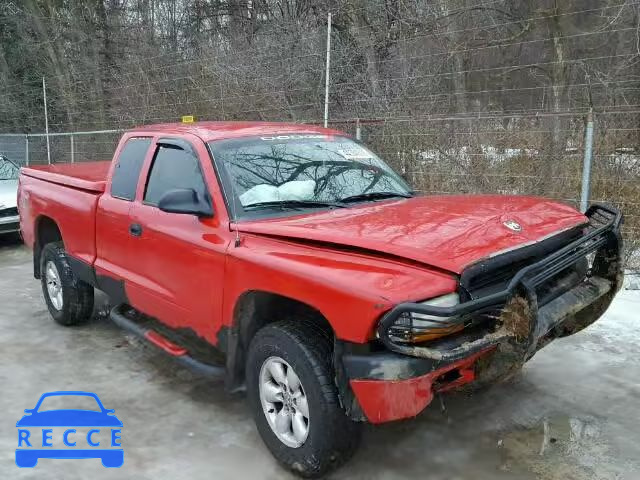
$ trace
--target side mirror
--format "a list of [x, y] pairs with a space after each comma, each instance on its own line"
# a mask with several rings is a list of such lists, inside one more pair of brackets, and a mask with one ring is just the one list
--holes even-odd
[[174, 189], [166, 192], [160, 199], [157, 206], [161, 210], [169, 213], [186, 214], [196, 215], [200, 217], [213, 217], [213, 210], [210, 201], [204, 198], [192, 189]]

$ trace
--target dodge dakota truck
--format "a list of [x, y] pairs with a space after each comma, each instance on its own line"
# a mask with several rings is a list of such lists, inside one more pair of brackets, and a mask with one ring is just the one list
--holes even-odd
[[415, 417], [441, 392], [489, 384], [511, 376], [546, 343], [584, 328], [602, 316], [622, 284], [620, 213], [611, 207], [593, 204], [584, 214], [563, 203], [527, 196], [471, 195], [422, 196], [411, 190], [403, 178], [365, 146], [339, 131], [300, 124], [245, 122], [202, 122], [145, 126], [124, 133], [112, 161], [23, 167], [19, 180], [18, 205], [23, 239], [33, 250], [33, 269], [52, 318], [65, 327], [85, 322], [91, 315], [96, 288], [110, 297], [111, 320], [204, 374], [222, 378], [228, 391], [245, 390], [261, 438], [278, 461], [301, 476], [318, 477], [337, 467], [356, 451], [363, 421], [374, 424]]

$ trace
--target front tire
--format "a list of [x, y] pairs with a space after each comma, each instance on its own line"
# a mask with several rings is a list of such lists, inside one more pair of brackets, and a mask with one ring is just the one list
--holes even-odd
[[94, 301], [94, 290], [92, 286], [76, 278], [73, 273], [69, 263], [62, 243], [58, 242], [45, 245], [41, 252], [40, 263], [40, 275], [43, 294], [50, 314], [57, 323], [64, 326], [70, 326], [84, 323], [91, 317]]
[[264, 442], [275, 458], [285, 467], [302, 477], [313, 478], [321, 476], [338, 467], [352, 456], [359, 444], [361, 425], [350, 420], [340, 405], [332, 363], [332, 344], [330, 336], [311, 321], [304, 319], [283, 321], [267, 325], [255, 335], [249, 348], [246, 369], [248, 398], [258, 430]]

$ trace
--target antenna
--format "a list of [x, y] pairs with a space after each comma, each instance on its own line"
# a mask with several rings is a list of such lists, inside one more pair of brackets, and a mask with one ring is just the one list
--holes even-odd
[[241, 246], [241, 241], [237, 224], [237, 214], [236, 199], [235, 186], [235, 182], [233, 178], [230, 179], [231, 187], [231, 200], [232, 202], [231, 207], [232, 213], [234, 220], [234, 224], [235, 238], [234, 247], [237, 248]]
[[[235, 241], [234, 246], [235, 248], [240, 247], [241, 243], [241, 238], [240, 240], [239, 232], [237, 224], [237, 222], [233, 222], [235, 223], [234, 228], [235, 226]], [[234, 212], [234, 216], [235, 218], [235, 214]]]
[[[231, 207], [230, 205], [232, 216], [233, 216], [235, 237], [234, 245], [235, 249], [241, 245], [241, 240], [236, 222], [237, 216], [235, 185], [233, 179], [230, 174], [229, 176], [231, 187], [231, 197], [230, 195]], [[206, 143], [207, 148], [214, 163], [217, 162], [213, 151], [208, 143]], [[220, 186], [223, 191], [224, 196], [227, 196], [227, 190], [226, 192], [225, 182], [220, 181]], [[221, 162], [225, 162], [222, 159]]]

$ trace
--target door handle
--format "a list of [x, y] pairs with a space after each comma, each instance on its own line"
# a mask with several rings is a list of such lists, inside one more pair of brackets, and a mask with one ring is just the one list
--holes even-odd
[[137, 223], [130, 224], [129, 231], [129, 232], [132, 236], [136, 236], [137, 237], [141, 236], [143, 230], [141, 225]]

